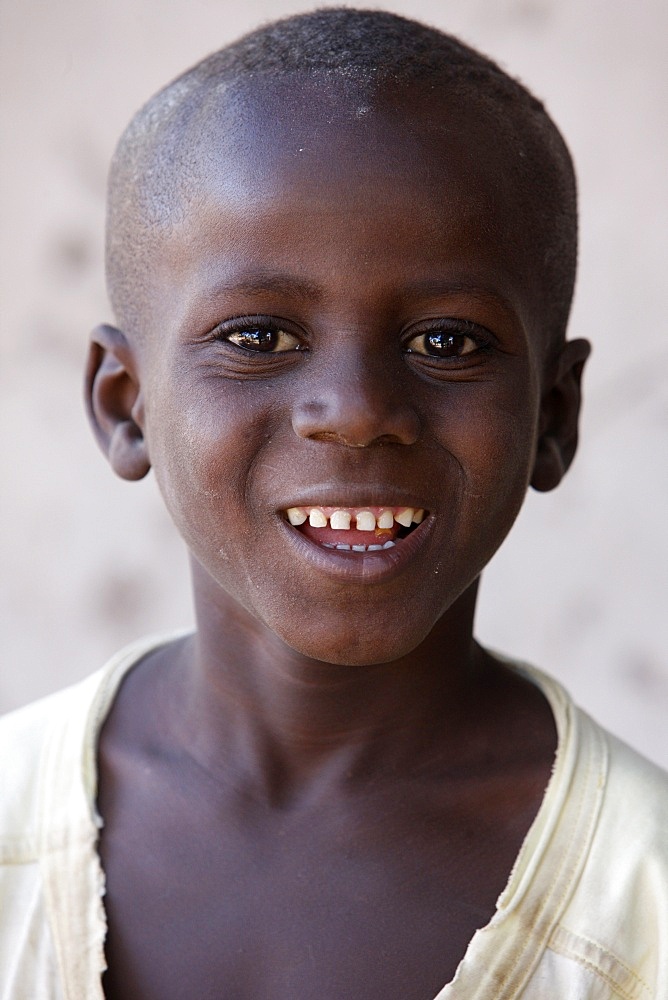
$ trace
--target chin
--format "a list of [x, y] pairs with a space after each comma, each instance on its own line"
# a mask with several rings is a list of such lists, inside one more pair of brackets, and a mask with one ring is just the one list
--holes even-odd
[[416, 630], [408, 634], [404, 631], [399, 634], [388, 634], [386, 630], [368, 628], [363, 632], [350, 627], [344, 631], [339, 628], [329, 630], [323, 625], [312, 634], [290, 632], [281, 634], [281, 630], [276, 630], [279, 636], [289, 647], [302, 656], [318, 661], [335, 665], [356, 667], [369, 666], [396, 661], [408, 655], [416, 649], [429, 633], [430, 629]]

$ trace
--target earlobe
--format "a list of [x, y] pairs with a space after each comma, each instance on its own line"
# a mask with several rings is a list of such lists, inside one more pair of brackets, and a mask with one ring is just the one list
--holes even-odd
[[123, 333], [114, 327], [104, 324], [95, 328], [91, 335], [85, 375], [85, 396], [88, 415], [95, 437], [117, 475], [127, 480], [139, 480], [149, 472], [150, 464], [144, 433], [143, 401], [134, 351]]
[[573, 460], [578, 445], [578, 425], [581, 402], [581, 379], [584, 366], [591, 349], [588, 341], [581, 339], [567, 342], [562, 349], [553, 374], [543, 393], [541, 404], [539, 433], [531, 481], [531, 486], [538, 491], [545, 492], [552, 490], [559, 484]]

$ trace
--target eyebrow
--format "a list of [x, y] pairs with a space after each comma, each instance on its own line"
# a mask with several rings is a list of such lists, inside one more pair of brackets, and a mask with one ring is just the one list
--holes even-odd
[[[217, 281], [211, 291], [215, 294], [237, 293], [251, 296], [261, 294], [274, 294], [316, 303], [322, 300], [323, 290], [318, 283], [286, 273], [276, 273], [263, 271], [240, 274], [238, 281], [234, 279]], [[436, 298], [464, 293], [481, 302], [495, 301], [513, 316], [517, 315], [511, 300], [496, 288], [478, 282], [462, 280], [453, 281], [436, 278], [426, 278], [407, 283], [403, 290], [407, 295], [422, 298]]]
[[510, 299], [496, 288], [476, 282], [458, 281], [444, 281], [429, 279], [409, 283], [406, 287], [406, 291], [421, 297], [434, 298], [441, 296], [463, 293], [482, 301], [493, 299], [510, 312], [516, 312]]
[[238, 280], [224, 280], [216, 283], [212, 291], [221, 294], [233, 292], [243, 294], [253, 295], [265, 293], [283, 295], [304, 300], [317, 301], [322, 297], [322, 291], [319, 285], [307, 279], [279, 273], [258, 272], [245, 275]]

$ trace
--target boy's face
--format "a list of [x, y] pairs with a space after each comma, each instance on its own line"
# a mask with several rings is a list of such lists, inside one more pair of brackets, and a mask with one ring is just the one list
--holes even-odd
[[[547, 353], [541, 322], [541, 288], [530, 221], [518, 215], [512, 157], [482, 112], [451, 110], [422, 93], [369, 106], [337, 86], [314, 86], [305, 81], [247, 94], [234, 132], [210, 114], [194, 145], [188, 193], [152, 259], [151, 311], [141, 343], [133, 345], [143, 398], [142, 425], [148, 453], [171, 514], [194, 555], [199, 584], [218, 605], [235, 603], [301, 653], [332, 662], [367, 663], [392, 660], [413, 650], [447, 612], [451, 616], [507, 533], [517, 514], [533, 472]], [[285, 511], [315, 507], [355, 516], [361, 510], [425, 510], [424, 520], [388, 548], [361, 552], [327, 547], [338, 541], [383, 544], [396, 533], [348, 533], [291, 525]]]

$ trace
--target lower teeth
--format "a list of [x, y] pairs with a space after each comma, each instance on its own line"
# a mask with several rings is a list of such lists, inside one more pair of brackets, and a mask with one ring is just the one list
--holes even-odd
[[378, 551], [395, 547], [396, 542], [389, 540], [382, 545], [374, 544], [368, 546], [360, 545], [336, 544], [332, 543], [322, 543], [323, 547], [330, 549], [335, 549], [341, 551], [353, 551], [357, 552]]

